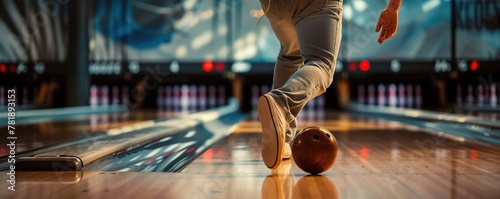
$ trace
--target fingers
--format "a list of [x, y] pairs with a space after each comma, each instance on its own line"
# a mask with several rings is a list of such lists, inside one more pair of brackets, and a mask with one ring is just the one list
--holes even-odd
[[386, 40], [392, 37], [396, 34], [397, 29], [396, 28], [393, 28], [389, 29], [383, 29], [378, 40], [378, 43], [381, 44]]
[[384, 36], [384, 30], [380, 35], [378, 41], [379, 44], [381, 44], [386, 40]]
[[386, 40], [388, 39], [389, 31], [387, 29], [383, 29], [380, 35], [379, 40], [378, 39], [379, 44], [381, 44]]
[[[381, 32], [378, 40], [378, 41], [380, 45], [383, 41], [384, 40], [383, 37], [385, 30], [385, 24], [386, 26], [385, 21], [382, 13], [381, 16], [380, 16], [376, 27], [376, 31], [377, 33], [381, 31], [382, 30], [382, 32]], [[381, 28], [384, 27], [384, 29]]]
[[397, 31], [397, 28], [393, 28], [391, 37], [395, 35]]
[[376, 32], [378, 32], [382, 29], [381, 28], [387, 24], [387, 17], [386, 10], [383, 10], [380, 14], [377, 24], [376, 28]]
[[394, 36], [396, 32], [396, 28], [392, 28], [389, 32], [387, 36], [386, 34], [387, 39], [388, 39]]
[[387, 31], [386, 32], [384, 36], [385, 39], [388, 39], [394, 36], [396, 31], [396, 28], [392, 28]]
[[381, 45], [384, 41], [394, 36], [396, 32], [397, 26], [397, 13], [386, 11], [388, 10], [383, 10], [380, 16], [376, 26], [376, 30], [375, 30], [377, 33], [380, 32], [380, 35], [378, 41]]
[[384, 27], [380, 33], [379, 40], [378, 38], [378, 43], [381, 44], [386, 40], [385, 36], [387, 33], [387, 31], [385, 27]]
[[382, 27], [383, 21], [382, 22], [381, 18], [379, 18], [376, 28], [376, 32], [379, 32]]

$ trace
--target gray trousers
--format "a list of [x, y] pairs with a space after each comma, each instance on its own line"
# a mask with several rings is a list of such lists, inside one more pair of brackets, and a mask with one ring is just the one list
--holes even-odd
[[275, 34], [280, 42], [281, 48], [275, 65], [273, 83], [271, 94], [285, 110], [287, 117], [287, 121], [290, 127], [286, 134], [286, 141], [289, 142], [294, 138], [297, 127], [297, 122], [296, 118], [300, 111], [306, 104], [310, 100], [320, 95], [325, 92], [332, 82], [339, 48], [342, 34], [342, 0], [260, 0], [263, 10], [269, 9], [266, 15], [270, 23]]

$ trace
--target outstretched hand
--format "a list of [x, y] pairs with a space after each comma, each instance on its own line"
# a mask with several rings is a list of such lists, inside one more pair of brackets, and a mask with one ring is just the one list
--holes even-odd
[[398, 12], [399, 11], [386, 8], [381, 12], [376, 28], [376, 32], [377, 32], [381, 31], [379, 36], [378, 43], [381, 44], [386, 40], [392, 37], [396, 34], [398, 23]]

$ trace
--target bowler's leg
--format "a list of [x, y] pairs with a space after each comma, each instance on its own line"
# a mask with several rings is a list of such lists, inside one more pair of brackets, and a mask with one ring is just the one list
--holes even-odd
[[296, 23], [295, 30], [299, 43], [301, 55], [304, 59], [304, 66], [294, 73], [286, 83], [280, 88], [272, 91], [273, 96], [277, 96], [283, 104], [293, 116], [296, 116], [309, 100], [325, 92], [330, 85], [332, 81], [341, 38], [341, 17], [342, 7], [341, 2], [335, 1], [329, 1], [327, 7], [318, 12], [304, 18]]
[[[274, 70], [274, 73], [272, 89], [275, 89], [283, 87], [293, 74], [304, 64], [303, 59], [300, 53], [299, 43], [293, 22], [290, 17], [289, 20], [270, 21], [274, 32], [280, 42], [280, 51], [277, 58]], [[292, 120], [288, 122], [288, 126], [286, 132], [286, 137], [285, 141], [288, 143], [292, 140], [295, 134], [297, 126], [297, 122], [294, 116]], [[292, 118], [292, 115], [291, 115], [286, 118]], [[286, 16], [284, 12], [283, 14]], [[286, 113], [290, 114], [289, 112]]]

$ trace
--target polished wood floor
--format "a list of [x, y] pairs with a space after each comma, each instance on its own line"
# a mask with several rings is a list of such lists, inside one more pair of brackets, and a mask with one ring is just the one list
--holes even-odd
[[270, 170], [265, 167], [260, 156], [260, 141], [259, 124], [252, 120], [246, 121], [232, 134], [206, 151], [180, 173], [148, 173], [88, 171], [81, 173], [17, 173], [16, 193], [7, 190], [8, 183], [4, 180], [0, 181], [0, 185], [5, 191], [0, 192], [0, 198], [500, 198], [500, 146], [465, 141], [455, 137], [444, 136], [437, 132], [427, 132], [421, 129], [383, 120], [366, 118], [344, 113], [328, 113], [324, 119], [320, 118], [310, 121], [301, 121], [301, 126], [319, 125], [324, 126], [331, 130], [339, 143], [339, 156], [333, 167], [321, 175], [311, 176], [299, 169], [292, 160], [284, 161], [281, 167], [275, 170]]

